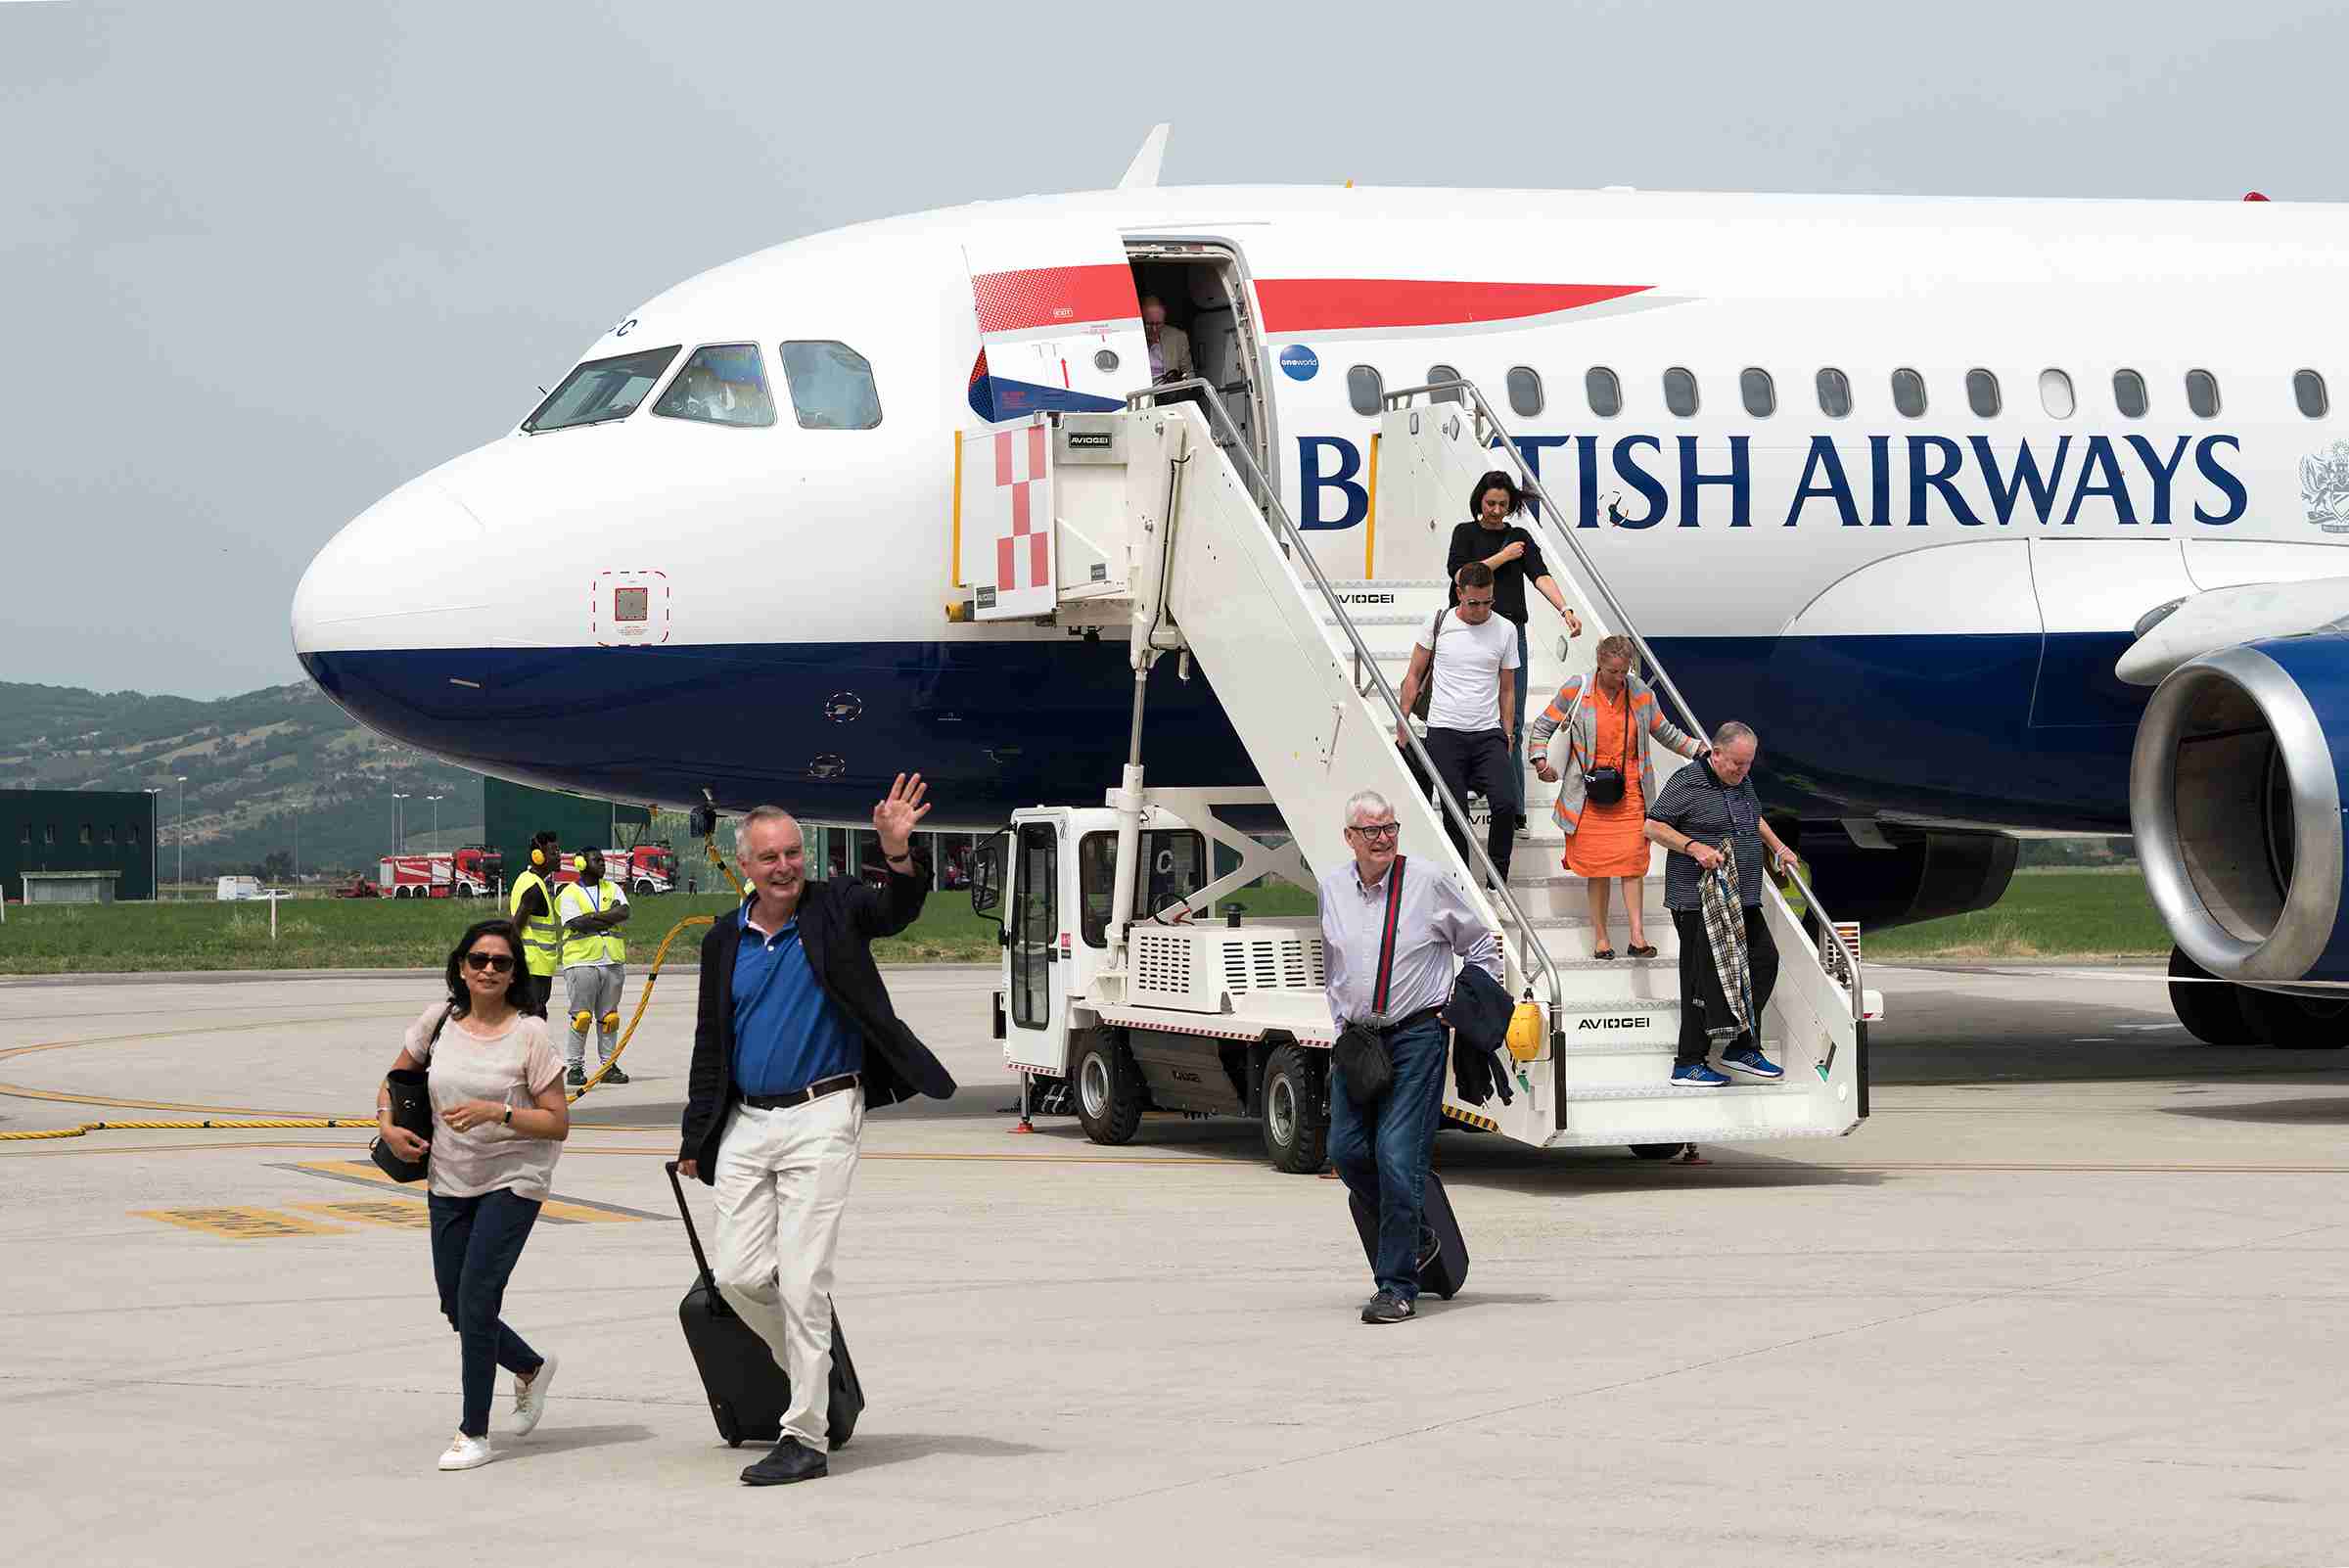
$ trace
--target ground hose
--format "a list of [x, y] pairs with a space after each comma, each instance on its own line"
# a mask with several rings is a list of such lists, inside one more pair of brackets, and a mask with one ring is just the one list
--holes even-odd
[[[279, 1130], [376, 1129], [376, 1119], [327, 1118], [214, 1118], [200, 1120], [115, 1120], [88, 1122], [71, 1127], [34, 1130], [0, 1131], [0, 1142], [30, 1141], [79, 1137], [93, 1132], [113, 1130]], [[645, 1012], [669, 946], [685, 930], [714, 924], [714, 915], [691, 915], [675, 923], [660, 942], [641, 989], [635, 1009], [612, 1053], [578, 1089], [566, 1096], [574, 1104], [597, 1085], [620, 1061]], [[704, 839], [704, 852], [740, 897], [744, 886], [715, 849], [714, 833]]]

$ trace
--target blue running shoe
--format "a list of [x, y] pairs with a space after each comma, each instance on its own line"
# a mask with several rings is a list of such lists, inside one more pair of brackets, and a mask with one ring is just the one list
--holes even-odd
[[1783, 1078], [1782, 1069], [1766, 1058], [1756, 1046], [1751, 1045], [1723, 1053], [1723, 1064], [1733, 1071], [1758, 1080], [1776, 1081]]
[[1702, 1062], [1696, 1064], [1676, 1067], [1671, 1080], [1672, 1085], [1677, 1087], [1707, 1088], [1724, 1086], [1730, 1081]]

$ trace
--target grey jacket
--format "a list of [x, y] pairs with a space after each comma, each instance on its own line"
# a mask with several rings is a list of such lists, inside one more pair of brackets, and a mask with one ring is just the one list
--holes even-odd
[[[1544, 756], [1553, 732], [1563, 727], [1569, 737], [1553, 817], [1568, 836], [1576, 832], [1587, 798], [1585, 772], [1593, 754], [1597, 695], [1593, 677], [1580, 673], [1567, 679], [1529, 729], [1529, 751], [1537, 758]], [[1654, 802], [1657, 788], [1652, 753], [1657, 740], [1683, 757], [1693, 759], [1706, 749], [1703, 743], [1666, 720], [1652, 689], [1635, 673], [1627, 676], [1633, 729], [1637, 743], [1640, 793], [1643, 802]]]

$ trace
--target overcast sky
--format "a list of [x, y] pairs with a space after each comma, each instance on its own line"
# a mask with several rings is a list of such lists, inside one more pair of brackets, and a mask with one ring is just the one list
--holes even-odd
[[1561, 3], [1396, 8], [1362, 5], [626, 4], [324, 0], [283, 5], [0, 3], [0, 300], [11, 365], [0, 381], [1, 679], [212, 697], [296, 678], [286, 609], [306, 561], [335, 529], [401, 481], [508, 428], [613, 319], [672, 281], [763, 246], [862, 219], [981, 199], [1110, 185], [1153, 120], [1174, 122], [1164, 183], [1304, 182], [2234, 199], [2254, 186], [2280, 199], [2344, 200], [2349, 20], [2326, 5], [2240, 3]]

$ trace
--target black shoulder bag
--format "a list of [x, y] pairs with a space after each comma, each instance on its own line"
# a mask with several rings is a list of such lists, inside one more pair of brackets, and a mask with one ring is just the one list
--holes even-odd
[[[1585, 774], [1586, 797], [1591, 803], [1603, 807], [1617, 805], [1625, 798], [1626, 784], [1624, 767], [1587, 767]], [[1630, 745], [1632, 691], [1627, 680], [1624, 694], [1625, 714], [1623, 761], [1627, 767], [1631, 761]], [[1593, 757], [1595, 753], [1595, 723], [1593, 729]]]
[[1434, 657], [1436, 646], [1440, 639], [1442, 622], [1448, 610], [1438, 609], [1431, 631], [1429, 668], [1425, 679], [1415, 697], [1410, 710], [1411, 715], [1424, 720], [1428, 717], [1430, 701], [1435, 680]]
[[[433, 1130], [427, 1070], [394, 1069], [387, 1075], [390, 1121], [430, 1143]], [[376, 1166], [394, 1181], [406, 1183], [424, 1179], [429, 1172], [429, 1148], [425, 1157], [412, 1162], [394, 1154], [380, 1134], [371, 1140], [369, 1155]], [[431, 1038], [436, 1043], [451, 1015], [445, 1011]]]
[[[1375, 1030], [1358, 1023], [1348, 1025], [1332, 1044], [1332, 1057], [1350, 1101], [1365, 1112], [1383, 1098], [1391, 1087], [1394, 1074], [1390, 1052]], [[1371, 1011], [1383, 1017], [1387, 1008], [1405, 858], [1399, 853], [1388, 877], [1388, 891]]]

